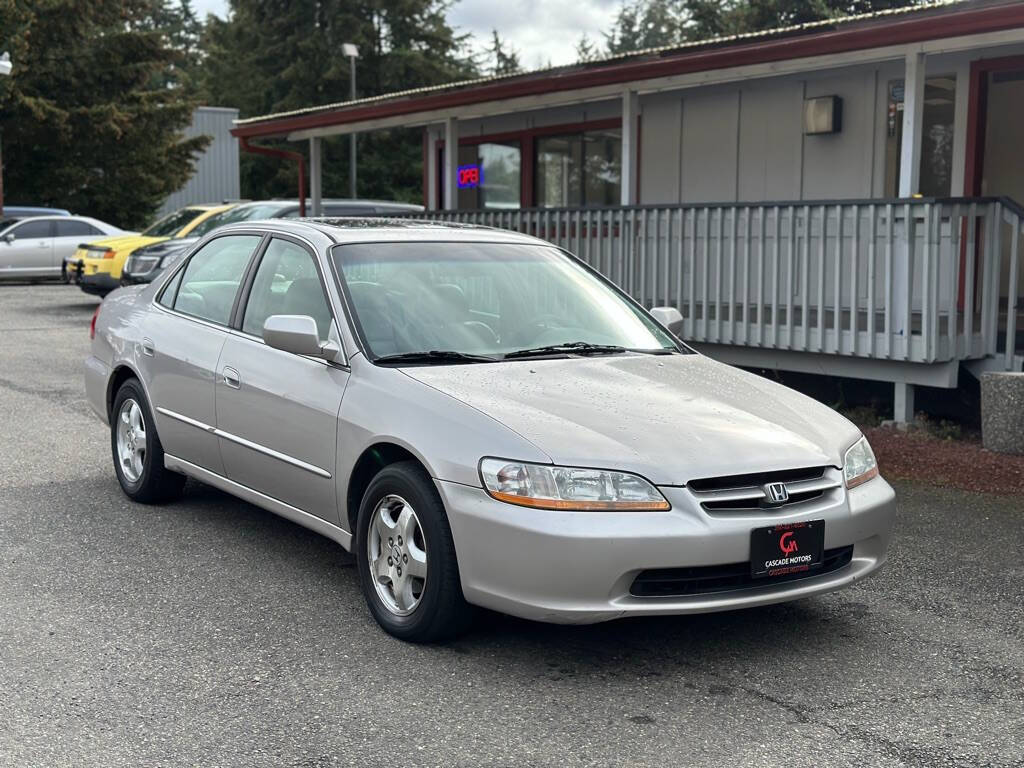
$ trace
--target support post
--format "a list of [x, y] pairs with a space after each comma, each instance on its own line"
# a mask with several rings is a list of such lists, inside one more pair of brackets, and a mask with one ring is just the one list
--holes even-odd
[[914, 385], [906, 382], [897, 381], [894, 385], [894, 422], [904, 424], [913, 422], [914, 418]]
[[[925, 84], [925, 57], [924, 53], [908, 52], [905, 61], [903, 128], [901, 145], [898, 192], [899, 198], [909, 198], [919, 192], [921, 153], [923, 107]], [[909, 354], [911, 329], [906, 326], [911, 277], [910, 268], [913, 258], [912, 250], [917, 246], [914, 231], [914, 208], [908, 205], [904, 210], [907, 214], [903, 222], [904, 234], [899, 249], [894, 253], [893, 276], [893, 301], [892, 314], [895, 331], [903, 337], [904, 354]]]
[[[349, 135], [350, 153], [350, 165], [349, 169], [350, 185], [350, 198], [357, 199], [357, 134], [354, 132]], [[350, 56], [350, 100], [354, 102], [356, 98], [356, 55]]]
[[639, 122], [639, 100], [636, 92], [628, 90], [623, 93], [622, 100], [622, 109], [621, 166], [622, 170], [621, 181], [621, 206], [634, 205], [638, 203], [638, 196]]
[[456, 117], [448, 117], [445, 122], [445, 130], [444, 173], [443, 178], [444, 198], [443, 202], [445, 210], [456, 210], [458, 205], [457, 186], [458, 144], [458, 129]]
[[322, 216], [322, 138], [313, 136], [310, 140], [310, 190], [311, 216]]
[[437, 210], [441, 207], [439, 199], [439, 183], [438, 174], [439, 170], [438, 157], [438, 133], [435, 127], [429, 127], [427, 131], [426, 186], [426, 206], [428, 210]]
[[925, 86], [925, 54], [912, 52], [907, 54], [905, 66], [903, 124], [899, 181], [899, 197], [906, 198], [918, 193], [919, 189], [921, 152], [923, 105]]

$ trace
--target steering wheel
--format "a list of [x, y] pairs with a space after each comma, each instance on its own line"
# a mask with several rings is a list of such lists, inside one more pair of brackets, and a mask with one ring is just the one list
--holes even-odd
[[484, 322], [476, 320], [469, 320], [462, 323], [463, 326], [476, 334], [483, 342], [495, 345], [499, 345], [499, 340], [498, 336], [492, 328]]
[[525, 327], [527, 329], [536, 329], [529, 337], [531, 341], [539, 336], [546, 331], [556, 328], [565, 327], [565, 323], [564, 318], [553, 313], [547, 313], [538, 316], [530, 321]]

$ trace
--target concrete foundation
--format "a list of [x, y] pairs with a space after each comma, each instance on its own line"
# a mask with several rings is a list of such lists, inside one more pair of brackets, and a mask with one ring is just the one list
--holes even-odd
[[981, 376], [981, 400], [983, 445], [987, 449], [995, 452], [1024, 455], [1024, 373], [1002, 372], [989, 372]]

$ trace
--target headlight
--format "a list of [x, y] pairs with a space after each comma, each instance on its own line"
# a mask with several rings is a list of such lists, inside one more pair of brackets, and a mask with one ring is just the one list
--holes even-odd
[[646, 480], [633, 474], [615, 471], [542, 465], [491, 458], [484, 458], [480, 464], [480, 472], [486, 491], [494, 498], [508, 503], [536, 508], [558, 510], [669, 510], [671, 506], [654, 486]]
[[854, 488], [878, 476], [877, 462], [872, 450], [866, 438], [862, 437], [845, 453], [843, 471], [847, 488]]

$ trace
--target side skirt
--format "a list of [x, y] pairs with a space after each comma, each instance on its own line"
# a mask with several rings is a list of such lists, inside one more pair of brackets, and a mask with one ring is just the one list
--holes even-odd
[[187, 475], [305, 527], [339, 543], [344, 549], [351, 551], [351, 534], [336, 526], [318, 517], [189, 462], [169, 454], [165, 454], [165, 467], [169, 470]]

